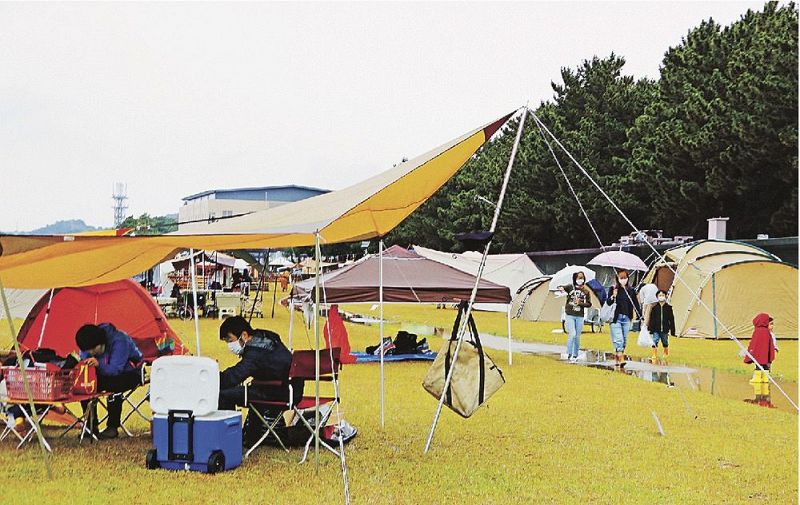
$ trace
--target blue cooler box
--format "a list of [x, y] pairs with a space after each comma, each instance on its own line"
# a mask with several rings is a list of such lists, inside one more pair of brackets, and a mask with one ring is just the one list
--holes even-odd
[[218, 410], [202, 416], [194, 416], [190, 410], [173, 410], [166, 414], [155, 414], [152, 423], [153, 448], [148, 451], [145, 465], [150, 469], [161, 468], [173, 470], [187, 470], [211, 473], [232, 469], [240, 466], [242, 459], [242, 433], [241, 412]]

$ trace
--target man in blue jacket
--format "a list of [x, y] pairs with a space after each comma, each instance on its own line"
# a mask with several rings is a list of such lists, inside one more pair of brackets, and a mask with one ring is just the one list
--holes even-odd
[[[80, 356], [88, 365], [97, 367], [98, 385], [98, 391], [119, 393], [134, 389], [142, 384], [142, 379], [140, 367], [143, 358], [142, 354], [130, 336], [119, 330], [109, 323], [104, 323], [99, 325], [89, 324], [82, 326], [76, 333], [76, 343], [81, 351]], [[109, 439], [118, 437], [123, 401], [121, 395], [110, 395], [108, 402], [108, 415], [106, 429], [97, 436], [102, 439]], [[93, 418], [97, 423], [97, 417], [95, 413]], [[97, 430], [95, 425], [92, 430]]]

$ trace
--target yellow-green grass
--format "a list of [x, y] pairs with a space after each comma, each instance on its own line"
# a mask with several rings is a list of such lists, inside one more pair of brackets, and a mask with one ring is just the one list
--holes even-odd
[[[359, 435], [346, 447], [351, 499], [357, 503], [797, 503], [797, 416], [691, 391], [671, 389], [616, 373], [566, 365], [547, 358], [519, 355], [511, 367], [502, 366], [508, 383], [469, 420], [444, 410], [430, 454], [421, 454], [437, 402], [420, 387], [428, 363], [394, 363], [386, 366], [386, 427], [379, 426], [378, 366], [374, 365], [346, 365], [341, 376], [344, 418], [359, 428]], [[312, 463], [297, 465], [302, 451], [293, 448], [289, 454], [271, 447], [259, 451], [237, 470], [213, 476], [145, 470], [143, 456], [150, 445], [143, 420], [132, 425], [139, 437], [79, 446], [74, 436], [53, 440], [55, 479], [45, 482], [38, 448], [31, 446], [17, 452], [9, 441], [0, 442], [0, 470], [4, 495], [25, 503], [99, 503], [120, 502], [176, 503], [336, 503], [342, 501], [339, 460], [323, 453], [318, 476]], [[218, 321], [202, 320], [201, 325], [203, 351], [226, 367], [237, 360], [216, 337]], [[377, 327], [347, 325], [354, 349], [376, 342]], [[276, 319], [256, 320], [254, 325], [271, 328], [286, 336], [286, 311], [277, 310]], [[418, 315], [419, 321], [442, 326], [453, 318], [453, 310]], [[172, 324], [190, 348], [194, 348], [193, 323], [176, 321]], [[294, 344], [304, 348], [312, 340], [298, 324]], [[495, 332], [484, 315], [479, 315], [480, 330]], [[666, 434], [660, 437], [651, 412], [656, 411]], [[386, 311], [393, 318], [396, 309], [413, 314], [414, 308], [392, 307]], [[387, 326], [387, 333], [394, 332], [400, 325]]]
[[[738, 354], [740, 349], [733, 340], [713, 340], [690, 338], [670, 338], [670, 362], [705, 367], [744, 374], [752, 373], [753, 366], [744, 364]], [[401, 322], [421, 324], [445, 328], [447, 334], [451, 331], [456, 311], [452, 309], [437, 309], [431, 305], [385, 304], [384, 309], [385, 318], [394, 324], [389, 327], [395, 331]], [[515, 340], [566, 345], [567, 334], [552, 332], [561, 329], [560, 323], [543, 323], [518, 320], [512, 321], [512, 335]], [[775, 377], [796, 382], [798, 378], [798, 340], [780, 340], [779, 350], [772, 368]], [[502, 336], [507, 335], [507, 315], [502, 313], [475, 311], [475, 319], [479, 331]], [[607, 324], [602, 333], [592, 333], [587, 325], [581, 337], [581, 347], [600, 350], [613, 351]], [[638, 347], [635, 342], [637, 334], [631, 332], [626, 352], [635, 357], [650, 357], [650, 349]], [[378, 310], [370, 310], [372, 306], [359, 304], [344, 306], [348, 311], [377, 317]], [[742, 344], [747, 345], [747, 339]]]

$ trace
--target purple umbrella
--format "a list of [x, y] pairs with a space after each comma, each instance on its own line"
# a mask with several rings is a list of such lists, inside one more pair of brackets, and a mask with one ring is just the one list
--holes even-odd
[[618, 269], [646, 271], [649, 269], [640, 258], [633, 254], [622, 251], [606, 251], [596, 256], [586, 264], [610, 267]]

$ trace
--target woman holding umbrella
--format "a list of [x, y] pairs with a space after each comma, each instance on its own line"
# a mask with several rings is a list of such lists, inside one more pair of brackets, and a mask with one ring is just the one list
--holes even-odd
[[624, 365], [624, 353], [633, 318], [634, 309], [638, 315], [641, 313], [635, 290], [628, 285], [629, 281], [627, 270], [618, 270], [614, 280], [614, 284], [609, 290], [606, 303], [610, 305], [616, 304], [613, 318], [610, 324], [611, 341], [615, 352], [615, 360], [620, 367]]

